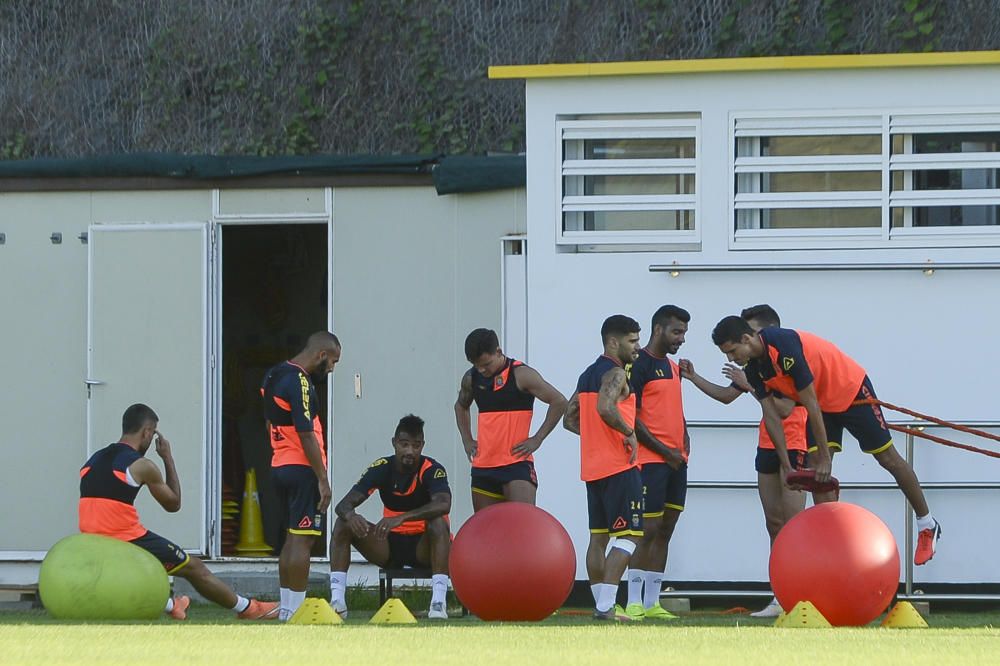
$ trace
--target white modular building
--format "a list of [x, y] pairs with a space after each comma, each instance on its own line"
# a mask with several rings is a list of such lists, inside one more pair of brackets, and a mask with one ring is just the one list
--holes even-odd
[[[76, 531], [80, 468], [90, 454], [120, 437], [122, 412], [130, 404], [143, 401], [159, 414], [161, 431], [170, 439], [181, 480], [183, 504], [179, 513], [167, 514], [143, 491], [137, 504], [144, 525], [213, 562], [262, 563], [236, 552], [246, 471], [256, 470], [264, 551], [281, 546], [281, 515], [269, 479], [270, 451], [258, 389], [265, 369], [294, 355], [312, 331], [333, 329], [343, 342], [343, 358], [325, 387], [319, 385], [335, 501], [345, 494], [372, 460], [392, 452], [390, 440], [399, 418], [411, 412], [426, 419], [426, 452], [449, 470], [455, 494], [452, 516], [458, 525], [471, 513], [468, 465], [455, 427], [453, 405], [461, 375], [467, 368], [462, 346], [467, 332], [481, 325], [501, 329], [501, 279], [523, 282], [524, 186], [503, 187], [507, 173], [523, 183], [523, 158], [512, 168], [493, 168], [507, 158], [460, 161], [450, 195], [424, 162], [392, 158], [314, 160], [309, 171], [295, 159], [275, 159], [230, 178], [185, 176], [205, 158], [168, 158], [165, 165], [137, 155], [110, 164], [103, 160], [7, 164], [0, 170], [0, 272], [4, 309], [0, 367], [8, 385], [0, 405], [4, 457], [0, 493], [0, 585], [30, 585], [49, 546]], [[488, 191], [470, 191], [466, 182], [485, 166]], [[210, 172], [231, 169], [220, 157], [207, 160]], [[362, 507], [370, 519], [381, 516], [377, 500]], [[325, 560], [327, 546], [321, 543], [314, 554]]]
[[[995, 351], [1000, 286], [1000, 52], [826, 56], [492, 67], [491, 78], [526, 80], [527, 220], [526, 360], [568, 393], [581, 372], [601, 351], [599, 329], [606, 316], [621, 312], [639, 320], [647, 334], [651, 315], [661, 304], [674, 303], [693, 314], [681, 357], [692, 360], [700, 374], [727, 384], [719, 371], [725, 359], [711, 342], [710, 331], [720, 319], [753, 304], [770, 303], [788, 326], [830, 339], [866, 367], [880, 399], [949, 421], [996, 431], [1000, 413], [990, 386], [1000, 362]], [[666, 580], [690, 586], [737, 582], [739, 589], [767, 581], [768, 541], [755, 488], [754, 458], [759, 407], [750, 396], [723, 407], [685, 382], [684, 402], [692, 443], [687, 505], [671, 544]], [[931, 563], [903, 575], [911, 585], [942, 590], [1000, 583], [997, 563], [1000, 460], [919, 440], [911, 445], [901, 434], [895, 444], [910, 456], [945, 535]], [[578, 550], [578, 579], [586, 578], [583, 560], [587, 535], [585, 488], [579, 480], [577, 438], [561, 431], [546, 442], [538, 457], [539, 504], [553, 512], [572, 533]], [[846, 484], [842, 499], [867, 506], [891, 526], [905, 559], [912, 554], [911, 513], [891, 478], [848, 437], [833, 472]], [[934, 426], [926, 432], [970, 444], [977, 438]], [[913, 423], [913, 416], [888, 412], [890, 423]]]

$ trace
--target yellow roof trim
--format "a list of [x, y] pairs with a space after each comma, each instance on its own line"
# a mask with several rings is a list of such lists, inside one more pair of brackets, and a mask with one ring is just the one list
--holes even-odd
[[627, 62], [491, 66], [488, 71], [489, 79], [521, 79], [670, 74], [725, 72], [882, 68], [958, 66], [1000, 64], [1000, 51], [971, 51], [965, 52], [911, 53], [758, 57]]

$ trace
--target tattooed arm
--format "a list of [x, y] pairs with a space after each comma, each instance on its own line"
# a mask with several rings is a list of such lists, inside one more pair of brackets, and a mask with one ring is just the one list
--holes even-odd
[[563, 419], [563, 424], [564, 428], [575, 434], [580, 435], [580, 416], [579, 393], [574, 392], [567, 404]]
[[623, 434], [623, 445], [630, 454], [630, 462], [634, 462], [637, 456], [638, 450], [635, 430], [625, 422], [618, 408], [618, 403], [628, 395], [630, 390], [624, 369], [616, 366], [603, 375], [598, 397], [597, 410], [602, 419], [607, 425]]

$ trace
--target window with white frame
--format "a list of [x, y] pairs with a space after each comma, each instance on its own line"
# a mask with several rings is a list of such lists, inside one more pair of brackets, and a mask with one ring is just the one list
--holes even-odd
[[559, 243], [567, 245], [608, 245], [696, 243], [699, 239], [696, 221], [698, 184], [697, 175], [700, 118], [696, 116], [614, 117], [562, 119], [557, 122], [560, 154]]
[[892, 117], [890, 122], [891, 152], [889, 163], [891, 174], [891, 228], [893, 233], [904, 234], [918, 230], [938, 229], [947, 232], [964, 227], [997, 227], [1000, 207], [1000, 190], [997, 185], [1000, 168], [1000, 115], [967, 115], [940, 116], [914, 115]]
[[736, 235], [742, 231], [771, 230], [812, 233], [818, 230], [847, 234], [879, 233], [881, 226], [882, 188], [882, 118], [876, 115], [850, 118], [737, 118], [736, 123], [735, 193]]
[[960, 239], [971, 234], [982, 235], [997, 227], [1000, 204], [997, 176], [1000, 165], [1000, 114], [884, 114], [840, 117], [737, 117], [734, 125], [734, 212], [736, 242], [782, 236], [801, 239], [840, 238], [852, 245], [877, 244], [935, 234], [938, 242], [949, 233]]

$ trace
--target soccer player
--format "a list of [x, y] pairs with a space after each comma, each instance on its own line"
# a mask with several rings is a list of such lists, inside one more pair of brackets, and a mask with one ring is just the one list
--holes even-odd
[[331, 374], [341, 355], [341, 345], [336, 335], [325, 330], [310, 335], [305, 346], [296, 356], [269, 369], [264, 378], [261, 390], [272, 450], [271, 479], [285, 514], [287, 533], [279, 558], [280, 602], [279, 620], [287, 621], [301, 605], [305, 598], [311, 552], [315, 539], [323, 535], [325, 516], [331, 497], [323, 428], [318, 412], [320, 402], [311, 376]]
[[857, 401], [875, 399], [875, 393], [865, 369], [830, 342], [808, 332], [775, 327], [765, 328], [756, 333], [742, 317], [730, 316], [719, 321], [712, 334], [713, 341], [730, 361], [744, 366], [748, 381], [762, 405], [766, 429], [774, 443], [783, 478], [792, 468], [773, 392], [778, 392], [804, 406], [808, 414], [809, 434], [816, 449], [816, 459], [810, 461], [816, 471], [817, 482], [830, 479], [831, 456], [828, 446], [840, 447], [845, 428], [857, 439], [863, 451], [872, 454], [878, 463], [893, 476], [916, 514], [919, 533], [914, 558], [915, 565], [923, 565], [933, 557], [942, 528], [931, 515], [916, 474], [895, 448], [880, 406], [871, 404], [853, 404]]
[[[805, 508], [805, 494], [801, 491], [787, 487], [779, 475], [779, 460], [762, 418], [758, 430], [758, 444], [755, 462], [759, 497], [765, 518], [765, 525], [772, 545], [778, 533], [787, 521]], [[805, 409], [788, 399], [774, 394], [774, 404], [783, 420], [782, 425], [791, 466], [794, 470], [806, 466], [807, 452], [806, 430], [807, 414]], [[726, 364], [722, 373], [732, 382], [727, 386], [717, 385], [698, 374], [690, 360], [682, 359], [679, 363], [682, 375], [708, 396], [725, 404], [729, 404], [751, 389], [742, 370], [734, 364]], [[768, 305], [764, 304], [742, 310], [741, 316], [755, 332], [763, 328], [780, 326], [780, 319], [776, 311]], [[754, 612], [750, 616], [765, 618], [779, 616], [783, 609], [774, 597], [762, 610]]]
[[605, 320], [600, 331], [605, 352], [580, 375], [576, 391], [570, 399], [563, 422], [565, 429], [581, 436], [581, 479], [586, 482], [590, 533], [590, 540], [586, 557], [587, 570], [596, 606], [593, 617], [598, 620], [627, 621], [632, 620], [615, 602], [618, 586], [643, 533], [643, 508], [642, 483], [637, 461], [638, 449], [635, 428], [636, 397], [630, 386], [627, 369], [638, 355], [640, 326], [635, 320], [623, 315], [613, 315]]
[[[367, 561], [380, 567], [430, 567], [432, 571], [432, 594], [428, 619], [447, 619], [446, 595], [449, 584], [448, 567], [451, 539], [448, 515], [451, 505], [451, 494], [445, 469], [436, 460], [421, 454], [424, 447], [424, 420], [411, 414], [400, 419], [392, 439], [393, 455], [376, 459], [352, 488], [335, 506], [336, 518], [330, 544], [330, 574], [331, 606], [343, 617], [347, 616], [346, 583], [352, 545]], [[374, 526], [354, 510], [377, 490], [383, 505], [383, 518]]]
[[628, 597], [625, 613], [634, 620], [652, 619], [669, 620], [677, 617], [662, 607], [659, 599], [670, 540], [685, 503], [687, 484], [687, 463], [690, 447], [683, 411], [680, 369], [667, 355], [676, 353], [684, 342], [690, 319], [688, 311], [674, 305], [664, 305], [653, 314], [651, 325], [652, 332], [647, 346], [641, 350], [631, 368], [630, 380], [636, 397], [637, 413], [635, 427], [639, 447], [637, 460], [640, 466], [644, 494], [643, 537], [631, 559], [628, 574]]
[[[535, 504], [537, 481], [532, 455], [559, 422], [565, 412], [567, 402], [565, 396], [543, 379], [535, 369], [503, 354], [495, 331], [479, 328], [469, 334], [465, 342], [465, 355], [473, 366], [463, 375], [455, 407], [456, 419], [466, 453], [472, 465], [472, 500], [474, 512], [501, 501], [518, 501]], [[530, 432], [535, 398], [549, 405], [544, 420], [534, 436]], [[474, 401], [478, 407], [477, 438], [472, 437], [470, 407]]]
[[[159, 418], [151, 408], [143, 404], [134, 404], [127, 408], [122, 417], [122, 433], [119, 440], [98, 451], [90, 457], [80, 471], [79, 528], [81, 532], [107, 536], [132, 543], [150, 552], [162, 563], [168, 574], [186, 579], [205, 598], [223, 607], [231, 609], [242, 619], [273, 619], [277, 617], [278, 603], [263, 602], [240, 596], [210, 572], [199, 558], [190, 556], [176, 544], [146, 529], [140, 522], [134, 502], [143, 485], [147, 486], [154, 499], [168, 512], [177, 512], [181, 505], [181, 489], [169, 441], [157, 430]], [[169, 598], [165, 610], [174, 619], [185, 620], [190, 599], [184, 595]], [[154, 462], [144, 457], [155, 438], [155, 451], [164, 462], [165, 479]]]

